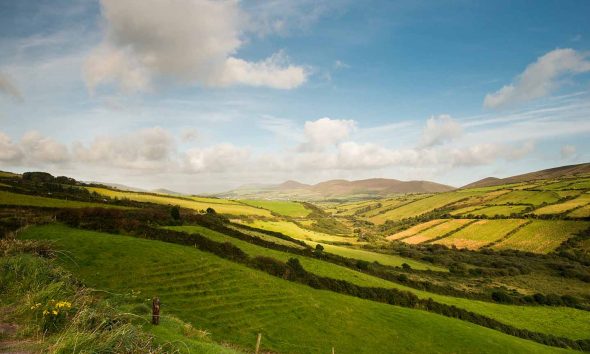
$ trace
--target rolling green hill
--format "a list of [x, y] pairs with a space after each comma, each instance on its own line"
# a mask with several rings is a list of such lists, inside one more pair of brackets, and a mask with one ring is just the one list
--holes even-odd
[[61, 262], [91, 286], [115, 292], [135, 290], [147, 295], [159, 295], [162, 300], [164, 313], [170, 313], [200, 328], [206, 328], [211, 331], [215, 340], [223, 339], [252, 348], [257, 333], [263, 333], [263, 348], [284, 353], [323, 353], [335, 347], [338, 353], [417, 352], [539, 353], [563, 351], [464, 322], [421, 311], [382, 304], [309, 288], [305, 286], [288, 282], [230, 262], [189, 247], [148, 240], [66, 228], [62, 226], [49, 226], [29, 228], [22, 237], [52, 240], [57, 248], [67, 250], [69, 257], [62, 257]]

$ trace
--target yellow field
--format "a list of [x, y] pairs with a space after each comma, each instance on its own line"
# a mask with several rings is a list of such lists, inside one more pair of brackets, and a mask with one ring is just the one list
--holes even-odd
[[457, 192], [453, 192], [437, 194], [426, 198], [421, 199], [399, 207], [378, 215], [368, 218], [368, 220], [376, 224], [382, 224], [389, 220], [399, 220], [424, 214], [433, 210], [458, 201], [478, 193], [459, 191]]
[[583, 217], [590, 217], [590, 204], [588, 204], [567, 214], [567, 216], [574, 217], [582, 218]]
[[493, 217], [497, 215], [502, 216], [509, 216], [513, 214], [519, 214], [523, 212], [528, 207], [521, 205], [499, 205], [486, 207], [466, 213], [464, 214], [469, 215]]
[[498, 249], [514, 249], [538, 253], [547, 253], [552, 251], [558, 247], [562, 242], [566, 240], [574, 234], [589, 227], [590, 222], [555, 220], [536, 220], [519, 230], [506, 240], [495, 245], [491, 248]]
[[353, 244], [358, 242], [356, 238], [352, 237], [337, 236], [310, 230], [302, 228], [293, 222], [285, 221], [274, 221], [256, 220], [244, 222], [237, 220], [233, 220], [249, 226], [265, 230], [275, 231], [303, 241], [311, 241], [321, 243], [333, 243], [344, 242]]
[[156, 195], [143, 193], [123, 191], [119, 191], [103, 188], [87, 187], [88, 190], [111, 198], [126, 199], [142, 202], [147, 202], [166, 205], [177, 205], [183, 208], [191, 209], [199, 211], [204, 210], [210, 207], [214, 209], [217, 213], [225, 214], [272, 217], [270, 211], [241, 204], [221, 199], [196, 197], [184, 198], [162, 195]]
[[477, 249], [500, 239], [517, 227], [527, 222], [525, 219], [503, 219], [501, 220], [480, 220], [457, 232], [443, 239], [434, 242], [432, 243], [445, 245], [449, 247], [454, 246], [458, 248]]
[[448, 220], [442, 219], [437, 219], [416, 225], [408, 229], [402, 231], [393, 235], [386, 237], [386, 239], [391, 240], [397, 240], [415, 235], [424, 230], [447, 221]]
[[404, 239], [403, 242], [411, 244], [417, 244], [427, 242], [431, 240], [444, 235], [449, 232], [453, 231], [473, 221], [469, 219], [451, 219], [425, 231], [417, 234], [408, 238]]
[[569, 200], [565, 202], [546, 206], [538, 209], [534, 211], [535, 214], [540, 215], [553, 214], [557, 214], [562, 213], [580, 206], [586, 205], [586, 204], [590, 203], [590, 194], [584, 194], [574, 199]]

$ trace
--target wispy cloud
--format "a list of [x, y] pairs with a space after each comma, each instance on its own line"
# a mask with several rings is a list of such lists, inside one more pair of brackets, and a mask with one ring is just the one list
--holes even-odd
[[504, 86], [498, 91], [486, 95], [484, 101], [484, 106], [488, 108], [501, 108], [529, 101], [546, 96], [553, 92], [559, 85], [559, 79], [566, 75], [574, 75], [590, 71], [590, 60], [587, 60], [587, 54], [568, 49], [557, 49], [547, 53], [537, 59], [537, 61], [529, 65], [516, 79], [514, 83]]

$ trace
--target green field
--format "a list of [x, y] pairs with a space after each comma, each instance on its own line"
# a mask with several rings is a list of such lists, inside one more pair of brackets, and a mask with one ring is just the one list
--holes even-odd
[[460, 230], [450, 236], [434, 242], [432, 243], [445, 245], [450, 247], [455, 245], [457, 248], [478, 249], [490, 243], [500, 239], [517, 227], [527, 222], [527, 220], [521, 219], [503, 219], [499, 220], [479, 220], [463, 229]]
[[521, 205], [497, 205], [495, 206], [490, 206], [464, 213], [463, 215], [468, 215], [481, 216], [492, 217], [497, 215], [500, 216], [509, 216], [513, 214], [519, 214], [523, 212], [528, 207]]
[[447, 221], [446, 219], [437, 219], [419, 224], [397, 233], [393, 235], [387, 237], [386, 239], [391, 240], [397, 240], [415, 235], [421, 232], [426, 229], [433, 227]]
[[552, 251], [558, 247], [562, 242], [566, 240], [574, 234], [589, 227], [590, 227], [590, 222], [555, 220], [536, 220], [519, 230], [507, 239], [493, 246], [494, 249], [514, 249], [538, 253], [547, 253]]
[[111, 198], [126, 199], [141, 202], [146, 202], [165, 205], [177, 205], [184, 208], [200, 211], [211, 207], [217, 212], [223, 214], [261, 216], [271, 217], [270, 211], [263, 209], [257, 208], [234, 202], [232, 203], [222, 199], [213, 198], [191, 197], [188, 198], [162, 195], [157, 195], [144, 193], [123, 191], [119, 191], [103, 188], [87, 187], [88, 190]]
[[590, 189], [590, 180], [586, 179], [588, 180], [578, 181], [568, 186], [568, 188], [573, 189], [579, 190], [580, 189]]
[[3, 191], [0, 191], [0, 205], [30, 206], [38, 207], [57, 208], [88, 208], [92, 207], [111, 208], [123, 208], [123, 207], [99, 203], [75, 201], [69, 200], [50, 198], [31, 195], [20, 194]]
[[404, 263], [408, 263], [414, 268], [420, 270], [433, 269], [431, 270], [447, 271], [443, 268], [401, 257], [345, 247], [331, 244], [328, 242], [355, 242], [354, 238], [349, 238], [324, 234], [300, 228], [295, 223], [280, 221], [264, 221], [256, 220], [245, 225], [253, 227], [279, 232], [296, 239], [302, 240], [313, 247], [318, 243], [321, 243], [327, 253], [328, 252], [346, 257], [372, 262], [376, 261], [385, 265], [396, 266], [400, 266]]
[[[349, 258], [367, 261], [368, 262], [378, 262], [384, 265], [397, 267], [401, 266], [405, 263], [409, 265], [414, 269], [419, 270], [429, 270], [445, 272], [448, 271], [447, 269], [437, 266], [394, 255], [386, 254], [341, 246], [326, 244], [322, 244], [326, 252], [327, 252]], [[314, 248], [316, 243], [309, 242]]]
[[469, 219], [452, 219], [447, 221], [433, 227], [408, 238], [402, 240], [403, 242], [411, 244], [416, 244], [429, 242], [429, 241], [453, 231], [473, 221]]
[[411, 217], [420, 215], [433, 210], [458, 201], [464, 198], [471, 196], [476, 193], [461, 191], [457, 192], [451, 192], [438, 194], [412, 202], [378, 215], [368, 218], [368, 220], [376, 224], [382, 224], [389, 220], [400, 220]]
[[[251, 348], [259, 331], [263, 334], [263, 348], [280, 352], [317, 353], [328, 352], [333, 345], [339, 353], [427, 352], [471, 352], [486, 353], [555, 352], [562, 351], [457, 320], [421, 311], [382, 304], [314, 289], [270, 276], [264, 273], [241, 266], [189, 247], [128, 237], [71, 229], [57, 225], [27, 228], [22, 237], [54, 240], [56, 247], [69, 250], [68, 257], [61, 258], [61, 262], [90, 286], [116, 292], [141, 291], [147, 298], [155, 294], [161, 297], [163, 315], [173, 314], [199, 328], [208, 329], [216, 341], [227, 341]], [[503, 311], [511, 312], [514, 323], [529, 321], [548, 332], [556, 323], [562, 325], [552, 333], [567, 332], [573, 337], [586, 336], [588, 332], [588, 317], [585, 312], [572, 309], [490, 304], [491, 308], [472, 300], [456, 299], [480, 306], [481, 310], [496, 314]], [[580, 311], [584, 317], [578, 319]]]
[[531, 205], [538, 206], [544, 203], [553, 203], [557, 202], [560, 198], [558, 194], [554, 192], [550, 191], [532, 191], [521, 190], [517, 191], [514, 191], [500, 196], [490, 201], [490, 204], [499, 205], [511, 203], [512, 204], [527, 204]]
[[255, 200], [239, 200], [239, 202], [252, 206], [269, 210], [277, 214], [292, 217], [305, 217], [309, 215], [311, 211], [302, 204], [298, 202], [285, 201]]
[[190, 233], [198, 233], [212, 240], [219, 242], [230, 242], [241, 249], [252, 257], [259, 256], [265, 256], [274, 258], [285, 262], [292, 258], [298, 258], [305, 269], [313, 273], [321, 276], [344, 280], [360, 286], [381, 287], [394, 287], [393, 283], [347, 268], [313, 258], [304, 257], [285, 252], [270, 249], [252, 244], [223, 234], [201, 226], [171, 226], [165, 228]]
[[451, 205], [453, 208], [470, 207], [476, 208], [480, 207], [488, 202], [488, 201], [510, 192], [511, 191], [502, 189], [500, 190], [496, 190], [483, 193], [483, 192], [476, 194], [457, 202]]
[[277, 237], [269, 235], [265, 233], [244, 228], [240, 226], [230, 224], [225, 226], [230, 228], [241, 232], [248, 235], [260, 238], [266, 241], [272, 242], [276, 244], [283, 245], [296, 248], [302, 249], [306, 248], [304, 246], [298, 243], [287, 240]]
[[590, 194], [581, 194], [579, 197], [561, 203], [549, 205], [538, 209], [534, 211], [534, 214], [540, 215], [553, 214], [559, 214], [584, 205], [590, 203]]
[[[409, 291], [424, 299], [431, 298], [442, 303], [453, 305], [484, 315], [515, 326], [550, 334], [558, 331], [560, 335], [576, 339], [585, 338], [585, 330], [590, 330], [590, 317], [586, 317], [584, 311], [567, 308], [535, 307], [529, 307], [505, 305], [452, 297], [414, 289], [409, 287], [394, 283], [330, 263], [308, 257], [298, 257], [305, 269], [317, 275], [345, 280], [361, 286], [370, 286], [392, 288]], [[272, 250], [227, 236], [200, 226], [180, 226], [178, 227], [166, 227], [173, 230], [198, 233], [218, 242], [230, 242], [244, 251], [251, 256], [266, 256], [285, 261], [295, 256], [288, 253]], [[575, 326], [565, 326], [568, 328], [559, 328], [572, 317], [578, 320]], [[368, 252], [372, 257], [375, 253]], [[549, 320], [550, 326], [546, 325]]]

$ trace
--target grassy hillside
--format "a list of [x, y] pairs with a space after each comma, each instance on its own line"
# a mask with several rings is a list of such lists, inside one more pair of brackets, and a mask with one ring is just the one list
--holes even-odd
[[[441, 295], [425, 291], [418, 290], [378, 278], [366, 274], [313, 258], [303, 257], [298, 257], [305, 269], [317, 275], [345, 280], [357, 285], [377, 287], [394, 288], [411, 292], [424, 299], [431, 298], [442, 303], [455, 306], [490, 317], [518, 328], [524, 328], [541, 333], [554, 334], [574, 339], [584, 339], [590, 329], [590, 317], [587, 312], [570, 308], [538, 306], [523, 306], [505, 305]], [[285, 261], [294, 256], [289, 253], [272, 250], [230, 237], [200, 226], [178, 226], [166, 228], [191, 233], [198, 233], [218, 242], [229, 242], [237, 246], [251, 256], [266, 256]], [[332, 252], [328, 244], [325, 251]], [[377, 255], [372, 252], [365, 252], [371, 255]]]
[[339, 353], [418, 352], [467, 352], [490, 353], [557, 352], [562, 351], [464, 322], [417, 310], [406, 309], [312, 289], [302, 285], [292, 283], [243, 267], [189, 247], [127, 237], [70, 229], [60, 226], [52, 225], [27, 229], [24, 237], [54, 240], [56, 247], [68, 250], [70, 256], [61, 258], [63, 263], [91, 286], [115, 292], [134, 290], [147, 295], [159, 295], [162, 299], [164, 313], [174, 314], [200, 328], [206, 328], [211, 331], [215, 340], [227, 340], [252, 348], [257, 332], [263, 333], [262, 348], [287, 353], [319, 353], [329, 351], [333, 345]]
[[54, 208], [80, 208], [97, 207], [108, 208], [106, 207], [115, 208], [122, 208], [122, 207], [99, 203], [85, 202], [60, 199], [43, 197], [34, 195], [29, 195], [13, 193], [4, 191], [0, 191], [0, 205], [28, 206]]
[[160, 195], [136, 192], [118, 191], [104, 188], [88, 187], [91, 192], [95, 192], [101, 195], [107, 196], [111, 198], [126, 199], [142, 202], [146, 202], [165, 205], [177, 205], [181, 207], [198, 211], [205, 210], [210, 207], [219, 213], [226, 214], [231, 214], [251, 216], [264, 216], [271, 217], [270, 211], [263, 209], [251, 207], [240, 203], [227, 201], [222, 199], [194, 197], [181, 197]]

